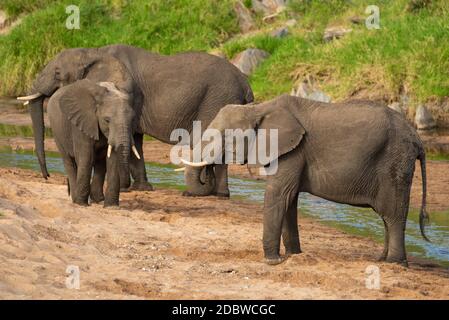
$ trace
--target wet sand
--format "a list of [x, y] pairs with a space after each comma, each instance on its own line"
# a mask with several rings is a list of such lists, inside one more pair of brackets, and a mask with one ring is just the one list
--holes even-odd
[[[70, 298], [95, 299], [119, 298], [126, 299], [319, 299], [449, 299], [449, 271], [412, 257], [408, 269], [398, 265], [377, 262], [376, 258], [381, 253], [382, 245], [363, 237], [350, 235], [301, 216], [299, 220], [303, 253], [292, 257], [278, 266], [264, 265], [261, 241], [262, 231], [261, 205], [233, 200], [220, 200], [214, 197], [200, 198], [184, 198], [179, 191], [161, 189], [151, 192], [139, 192], [121, 193], [121, 209], [105, 209], [100, 205], [81, 207], [72, 204], [67, 194], [64, 175], [54, 174], [46, 183], [38, 173], [27, 170], [1, 168], [0, 173], [0, 298], [37, 299], [66, 299]], [[366, 289], [366, 270], [371, 264], [380, 267], [380, 289]], [[80, 270], [80, 290], [66, 288], [67, 265], [77, 265]]]

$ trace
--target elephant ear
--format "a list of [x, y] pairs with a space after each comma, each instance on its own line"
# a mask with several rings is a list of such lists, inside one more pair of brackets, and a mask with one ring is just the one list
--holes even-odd
[[[277, 141], [278, 145], [278, 152], [277, 156], [278, 158], [296, 148], [301, 141], [306, 131], [299, 121], [289, 109], [289, 95], [284, 95], [275, 100], [264, 103], [256, 107], [262, 111], [259, 113], [257, 123], [256, 125], [259, 133], [261, 129], [265, 129], [266, 135], [267, 155], [272, 154], [271, 147], [272, 149], [271, 142], [273, 132], [269, 129], [277, 129], [278, 137]], [[269, 160], [269, 162], [275, 160], [275, 158]]]
[[82, 132], [91, 138], [99, 141], [99, 132], [98, 119], [96, 114], [97, 102], [100, 98], [99, 97], [105, 89], [98, 86], [93, 82], [86, 80], [82, 80], [63, 88], [66, 90], [60, 99], [61, 110], [66, 114], [69, 120]]

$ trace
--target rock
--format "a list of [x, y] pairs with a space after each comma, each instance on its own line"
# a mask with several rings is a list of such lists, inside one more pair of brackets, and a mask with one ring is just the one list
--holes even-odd
[[329, 103], [331, 102], [331, 98], [321, 90], [315, 89], [308, 83], [306, 82], [301, 82], [296, 89], [292, 89], [291, 95], [304, 98], [307, 99], [316, 101]]
[[389, 108], [394, 110], [404, 115], [404, 112], [399, 102], [394, 102], [387, 106], [389, 107]]
[[255, 28], [255, 25], [249, 9], [245, 7], [245, 6], [241, 1], [237, 1], [235, 4], [234, 9], [238, 18], [238, 21], [241, 32], [245, 33]]
[[331, 41], [335, 39], [339, 39], [348, 33], [349, 33], [353, 30], [352, 29], [346, 28], [339, 26], [335, 27], [329, 27], [325, 30], [323, 38], [324, 41], [327, 42]]
[[257, 67], [259, 65], [267, 58], [268, 58], [270, 54], [263, 50], [253, 48], [249, 48], [242, 52], [237, 55], [231, 62], [243, 73], [247, 75], [251, 75]]
[[295, 19], [290, 19], [286, 21], [285, 25], [288, 27], [292, 27], [296, 25], [297, 24], [297, 20]]
[[358, 16], [353, 16], [349, 18], [349, 21], [354, 24], [361, 24], [366, 20], [362, 17]]
[[416, 111], [415, 118], [415, 125], [416, 123], [418, 129], [421, 130], [426, 130], [431, 129], [436, 127], [436, 122], [433, 117], [432, 115], [424, 105], [419, 105]]
[[252, 8], [257, 12], [261, 12], [266, 15], [272, 14], [274, 13], [278, 13], [286, 9], [286, 0], [252, 0]]
[[0, 11], [0, 29], [1, 29], [6, 26], [7, 16], [5, 12], [1, 10]]
[[276, 29], [271, 32], [270, 35], [275, 38], [282, 38], [288, 35], [289, 33], [288, 27], [282, 27], [277, 29]]

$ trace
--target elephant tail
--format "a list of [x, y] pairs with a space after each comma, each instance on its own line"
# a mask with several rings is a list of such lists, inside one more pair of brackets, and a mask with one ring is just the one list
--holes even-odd
[[237, 73], [238, 82], [240, 85], [243, 91], [243, 101], [241, 101], [241, 104], [248, 104], [254, 102], [254, 95], [247, 78], [243, 73], [238, 70], [237, 69], [238, 75]]
[[422, 180], [422, 202], [420, 211], [419, 215], [419, 219], [420, 231], [422, 236], [426, 241], [430, 242], [425, 233], [425, 226], [429, 221], [429, 216], [426, 210], [426, 204], [427, 188], [426, 167], [426, 163], [425, 154], [424, 150], [420, 150], [420, 154], [418, 156], [419, 161], [420, 161]]
[[67, 180], [67, 186], [68, 196], [72, 195], [71, 194], [70, 185], [68, 177]]

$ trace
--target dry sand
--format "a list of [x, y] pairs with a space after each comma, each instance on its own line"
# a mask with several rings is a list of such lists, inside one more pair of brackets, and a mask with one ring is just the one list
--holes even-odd
[[[299, 220], [303, 253], [293, 257], [278, 266], [268, 266], [263, 263], [261, 239], [262, 231], [261, 207], [256, 204], [214, 198], [184, 198], [179, 191], [169, 190], [122, 193], [120, 209], [105, 209], [100, 205], [81, 207], [72, 204], [68, 196], [63, 176], [55, 174], [47, 183], [43, 181], [39, 173], [18, 169], [0, 169], [0, 298], [39, 299], [62, 298], [105, 299], [109, 298], [130, 299], [313, 299], [449, 299], [449, 271], [411, 257], [409, 269], [393, 264], [375, 262], [382, 246], [366, 238], [346, 234], [301, 216]], [[379, 290], [365, 288], [366, 268], [373, 264], [380, 268], [381, 286]], [[77, 265], [80, 270], [80, 290], [66, 288], [67, 265]]]

